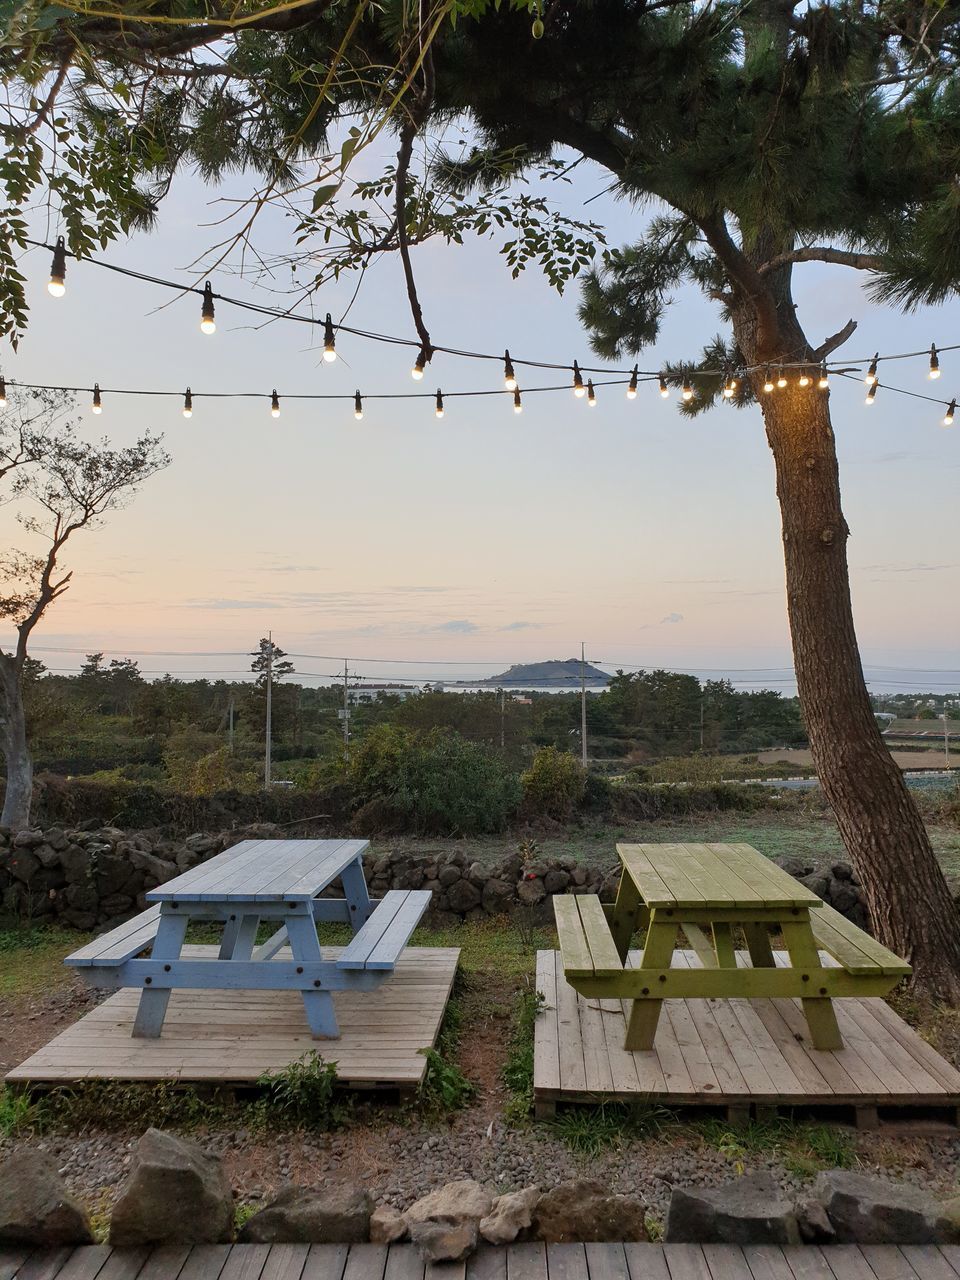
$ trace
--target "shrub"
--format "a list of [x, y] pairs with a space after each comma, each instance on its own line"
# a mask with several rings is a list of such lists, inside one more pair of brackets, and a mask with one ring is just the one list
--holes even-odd
[[530, 816], [551, 818], [560, 821], [568, 821], [583, 804], [587, 785], [587, 773], [573, 755], [551, 746], [537, 750], [529, 769], [521, 775], [524, 811]]
[[658, 784], [636, 785], [628, 782], [613, 787], [612, 791], [614, 811], [619, 818], [648, 820], [711, 811], [733, 811], [752, 812], [765, 806], [771, 798], [766, 788], [739, 784], [687, 785]]
[[368, 733], [351, 757], [348, 776], [360, 808], [356, 826], [368, 832], [387, 829], [407, 830], [419, 835], [473, 835], [504, 830], [520, 799], [519, 782], [500, 757], [483, 746], [466, 741], [453, 731], [435, 730], [423, 733], [381, 724]]

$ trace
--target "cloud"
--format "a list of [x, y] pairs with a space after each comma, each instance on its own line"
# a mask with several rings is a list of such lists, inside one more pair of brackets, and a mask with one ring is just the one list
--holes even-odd
[[926, 563], [915, 563], [911, 564], [897, 563], [882, 563], [863, 566], [852, 566], [855, 572], [905, 573], [928, 572], [936, 572], [954, 569], [958, 567], [957, 563], [930, 564]]
[[452, 620], [421, 629], [430, 632], [450, 633], [459, 634], [471, 634], [477, 632], [481, 629], [476, 623], [463, 619], [458, 620]]
[[525, 621], [515, 621], [499, 628], [500, 631], [507, 632], [514, 632], [529, 629], [539, 629], [541, 624]]
[[674, 624], [682, 622], [685, 616], [678, 612], [672, 612], [661, 619], [661, 625], [666, 624]]

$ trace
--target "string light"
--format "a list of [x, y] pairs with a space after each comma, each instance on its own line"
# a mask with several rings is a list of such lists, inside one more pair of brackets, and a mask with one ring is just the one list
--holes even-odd
[[522, 411], [522, 403], [520, 390], [518, 386], [514, 386], [513, 407], [515, 414], [520, 414]]
[[877, 380], [877, 376], [879, 353], [876, 353], [869, 366], [865, 379], [867, 385], [875, 384]]
[[216, 330], [214, 300], [211, 283], [207, 281], [204, 285], [200, 329], [205, 334], [213, 334]]
[[421, 346], [411, 371], [411, 376], [418, 381], [423, 379], [425, 367], [428, 362], [428, 356], [425, 348]]
[[635, 399], [638, 392], [638, 382], [639, 372], [638, 367], [636, 364], [632, 371], [626, 394], [628, 399]]
[[66, 255], [64, 236], [58, 236], [53, 253], [50, 275], [47, 287], [49, 295], [56, 297], [62, 297], [65, 293]]
[[271, 416], [276, 419], [280, 417], [280, 406], [279, 397], [276, 389], [273, 389], [271, 399]]
[[726, 378], [722, 393], [724, 399], [730, 399], [735, 395], [737, 384], [736, 379], [728, 374]]
[[866, 395], [865, 402], [868, 405], [872, 405], [874, 401], [880, 385], [878, 379], [874, 379], [870, 384]]
[[504, 356], [504, 385], [507, 390], [515, 390], [517, 387], [517, 380], [512, 362], [510, 356], [509, 350], [506, 350]]
[[573, 366], [573, 387], [574, 395], [578, 398], [582, 398], [585, 393], [585, 388], [581, 372], [577, 361], [575, 360]]
[[596, 407], [597, 401], [593, 382], [592, 379], [587, 382], [587, 402], [590, 407]]
[[774, 389], [774, 383], [772, 379], [769, 366], [766, 366], [764, 374], [764, 378], [763, 389], [765, 393], [772, 393]]
[[323, 357], [324, 361], [331, 363], [336, 359], [335, 340], [335, 333], [331, 315], [328, 311], [326, 315], [324, 323], [324, 348]]
[[684, 402], [688, 402], [692, 400], [694, 392], [689, 380], [689, 376], [685, 375], [681, 393], [681, 397]]
[[811, 382], [808, 370], [804, 368], [802, 368], [798, 383], [801, 388], [805, 388], [809, 386]]
[[182, 413], [183, 417], [188, 419], [192, 417], [193, 410], [192, 403], [192, 396], [190, 388], [188, 387], [185, 392]]
[[354, 416], [357, 421], [363, 420], [363, 410], [361, 394], [357, 388], [355, 393], [354, 404]]
[[937, 349], [935, 344], [931, 344], [930, 352], [929, 371], [928, 375], [930, 379], [935, 379], [939, 378], [941, 373]]
[[826, 363], [822, 361], [820, 368], [818, 380], [818, 386], [821, 390], [829, 388], [829, 378]]
[[5, 379], [0, 375], [0, 407], [5, 406], [7, 402]]
[[942, 422], [944, 426], [949, 426], [953, 424], [956, 410], [956, 400], [954, 397], [948, 406]]
[[439, 388], [436, 393], [436, 403], [435, 414], [438, 419], [442, 419], [444, 416], [444, 405], [442, 392]]
[[661, 372], [659, 376], [659, 393], [661, 397], [665, 399], [669, 397], [669, 389], [664, 374]]
[[102, 413], [102, 404], [100, 388], [97, 382], [94, 385], [91, 409], [93, 414], [98, 415]]
[[787, 379], [782, 365], [779, 369], [776, 382], [776, 386], [781, 389], [785, 388], [787, 385]]

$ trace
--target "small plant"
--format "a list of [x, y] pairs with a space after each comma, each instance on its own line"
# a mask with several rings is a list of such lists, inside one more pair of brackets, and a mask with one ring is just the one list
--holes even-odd
[[15, 1091], [0, 1084], [0, 1136], [11, 1138], [23, 1133], [36, 1130], [41, 1127], [43, 1119], [43, 1105], [41, 1101], [32, 1101], [28, 1093]]
[[637, 1102], [628, 1104], [615, 1103], [586, 1107], [573, 1107], [561, 1113], [547, 1123], [547, 1127], [572, 1151], [591, 1158], [598, 1156], [605, 1147], [621, 1147], [630, 1140], [656, 1133], [672, 1115], [667, 1109], [658, 1105]]
[[240, 1202], [235, 1206], [234, 1225], [235, 1233], [238, 1235], [245, 1223], [260, 1210], [261, 1206], [257, 1204], [248, 1202]]
[[703, 1139], [734, 1165], [738, 1174], [743, 1174], [748, 1156], [763, 1153], [773, 1154], [789, 1170], [799, 1176], [809, 1176], [821, 1169], [851, 1167], [855, 1158], [854, 1144], [849, 1134], [835, 1126], [799, 1124], [786, 1117], [779, 1117], [769, 1121], [753, 1121], [734, 1132], [715, 1119], [707, 1118], [695, 1126]]
[[502, 1077], [511, 1095], [505, 1110], [507, 1120], [512, 1123], [520, 1122], [528, 1117], [533, 1101], [534, 1050], [534, 1031], [536, 1019], [547, 1003], [543, 993], [535, 990], [523, 990], [517, 993], [512, 1032], [506, 1061], [502, 1071]]
[[426, 1071], [419, 1090], [421, 1102], [430, 1109], [451, 1112], [462, 1109], [476, 1093], [476, 1086], [463, 1074], [455, 1063], [451, 1062], [435, 1049], [431, 1048], [420, 1051], [426, 1059]]
[[225, 1106], [216, 1100], [202, 1096], [193, 1089], [179, 1086], [167, 1080], [150, 1085], [111, 1080], [91, 1080], [71, 1087], [54, 1089], [46, 1098], [46, 1119], [49, 1124], [68, 1129], [99, 1128], [137, 1128], [173, 1126], [192, 1128], [217, 1124], [224, 1119]]
[[335, 1098], [337, 1062], [326, 1062], [315, 1049], [278, 1071], [263, 1073], [256, 1082], [265, 1090], [262, 1106], [265, 1118], [280, 1118], [291, 1125], [325, 1129], [337, 1128], [346, 1123], [350, 1115], [350, 1105]]

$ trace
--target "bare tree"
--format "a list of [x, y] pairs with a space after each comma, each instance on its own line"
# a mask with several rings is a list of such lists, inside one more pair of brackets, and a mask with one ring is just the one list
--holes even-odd
[[30, 636], [53, 602], [69, 588], [73, 572], [63, 568], [61, 559], [68, 540], [79, 530], [98, 525], [106, 514], [123, 506], [144, 481], [170, 462], [159, 437], [145, 433], [130, 448], [112, 449], [106, 439], [91, 444], [78, 438], [75, 426], [65, 420], [70, 401], [55, 393], [14, 393], [15, 401], [0, 418], [0, 482], [10, 482], [6, 501], [17, 504], [17, 519], [28, 539], [28, 549], [12, 548], [0, 556], [0, 617], [12, 620], [18, 637], [14, 645], [0, 649], [0, 743], [6, 763], [6, 789], [0, 824], [15, 830], [28, 826], [32, 799], [33, 766], [29, 748], [24, 703], [24, 684]]

